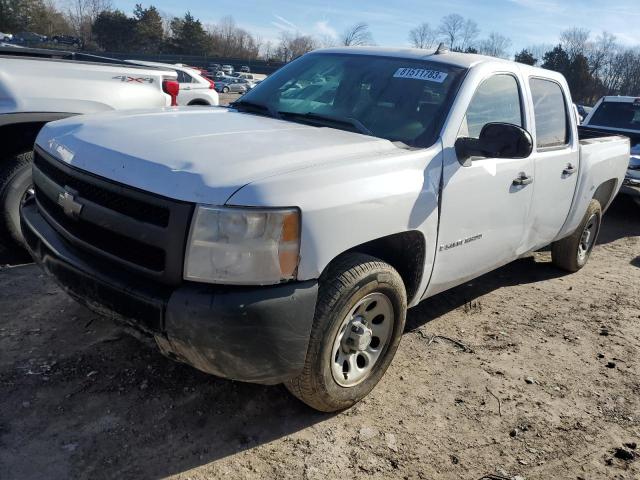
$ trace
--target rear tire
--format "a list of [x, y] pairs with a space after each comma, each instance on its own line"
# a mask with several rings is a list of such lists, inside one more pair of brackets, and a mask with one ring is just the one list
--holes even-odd
[[6, 160], [0, 163], [0, 241], [14, 243], [20, 246], [24, 246], [24, 239], [21, 231], [19, 214], [20, 206], [25, 199], [32, 185], [32, 175], [31, 168], [33, 157], [33, 153], [29, 151], [17, 155]]
[[229, 93], [229, 88], [227, 87], [223, 87], [222, 92], [225, 93]]
[[395, 355], [404, 329], [407, 306], [405, 286], [398, 272], [390, 265], [374, 257], [358, 253], [344, 255], [336, 260], [321, 277], [314, 321], [304, 367], [300, 375], [286, 383], [287, 389], [306, 404], [319, 411], [332, 412], [349, 408], [367, 395], [381, 379]]
[[573, 234], [561, 240], [554, 242], [551, 249], [552, 257], [552, 263], [556, 266], [570, 272], [575, 272], [581, 269], [587, 262], [597, 239], [601, 224], [602, 216], [602, 210], [599, 201], [594, 199], [590, 203], [580, 224]]

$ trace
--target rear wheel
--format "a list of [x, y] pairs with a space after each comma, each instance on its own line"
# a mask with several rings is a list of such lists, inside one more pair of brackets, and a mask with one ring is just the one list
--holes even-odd
[[226, 86], [222, 88], [222, 92], [225, 93], [229, 93], [230, 89], [229, 91], [229, 87], [226, 87]]
[[570, 236], [556, 242], [552, 243], [552, 262], [558, 267], [571, 272], [575, 272], [582, 268], [587, 262], [597, 239], [600, 228], [602, 216], [602, 211], [600, 203], [596, 200], [592, 200], [589, 205], [581, 223], [574, 233]]
[[33, 192], [31, 172], [31, 167], [33, 156], [32, 152], [28, 151], [17, 155], [0, 163], [0, 240], [13, 242], [19, 245], [24, 245], [24, 239], [21, 232], [19, 214], [20, 206]]
[[397, 271], [388, 264], [368, 255], [355, 253], [346, 255], [335, 261], [321, 279], [315, 316], [304, 368], [300, 375], [286, 384], [289, 391], [308, 405], [320, 411], [332, 412], [350, 407], [366, 396], [379, 382], [392, 360], [400, 342], [405, 323], [406, 311], [406, 296], [404, 284]]

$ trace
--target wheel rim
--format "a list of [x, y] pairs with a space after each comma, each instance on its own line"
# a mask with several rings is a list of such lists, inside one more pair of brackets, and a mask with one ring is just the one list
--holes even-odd
[[578, 247], [578, 258], [581, 262], [587, 257], [594, 245], [597, 233], [598, 225], [598, 217], [594, 214], [589, 218], [584, 227]]
[[25, 204], [27, 200], [28, 200], [35, 195], [34, 185], [30, 185], [26, 190], [22, 196], [20, 200], [20, 204], [21, 206]]
[[344, 387], [352, 387], [366, 380], [374, 371], [386, 347], [391, 340], [395, 318], [393, 306], [390, 300], [385, 294], [377, 292], [366, 295], [355, 304], [344, 319], [333, 342], [331, 361], [331, 367], [332, 375], [337, 384]]

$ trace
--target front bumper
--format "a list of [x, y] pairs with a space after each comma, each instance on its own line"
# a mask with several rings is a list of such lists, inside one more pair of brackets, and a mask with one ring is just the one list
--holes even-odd
[[31, 199], [21, 208], [21, 226], [30, 253], [46, 272], [53, 276], [63, 289], [81, 303], [100, 314], [113, 318], [154, 337], [163, 354], [204, 371], [224, 378], [266, 384], [278, 384], [301, 373], [304, 364], [317, 298], [317, 281], [296, 282], [266, 287], [229, 287], [187, 282], [176, 288], [153, 283], [91, 257], [67, 243], [47, 222], [40, 214], [35, 201]]

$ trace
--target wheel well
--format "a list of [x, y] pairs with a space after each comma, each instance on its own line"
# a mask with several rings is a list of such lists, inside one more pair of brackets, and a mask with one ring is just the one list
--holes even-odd
[[27, 123], [21, 123], [5, 125], [0, 127], [0, 136], [3, 140], [2, 149], [2, 158], [9, 158], [14, 156], [19, 153], [32, 149], [36, 138], [39, 132], [46, 122], [29, 122]]
[[189, 101], [188, 106], [205, 106], [209, 105], [209, 103], [203, 100], [194, 100], [190, 102]]
[[352, 248], [347, 252], [361, 252], [376, 257], [388, 263], [397, 270], [404, 282], [408, 303], [417, 295], [424, 269], [425, 249], [425, 240], [423, 234], [417, 231], [407, 231], [373, 240]]
[[613, 193], [615, 189], [616, 183], [616, 179], [610, 179], [601, 184], [596, 190], [594, 194], [593, 199], [598, 200], [604, 212], [607, 207], [612, 199]]

